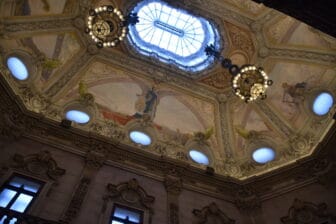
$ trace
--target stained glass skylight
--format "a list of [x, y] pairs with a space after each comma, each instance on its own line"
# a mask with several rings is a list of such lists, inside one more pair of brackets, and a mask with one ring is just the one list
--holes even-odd
[[213, 58], [206, 55], [204, 50], [207, 45], [214, 44], [217, 49], [219, 48], [219, 36], [217, 30], [204, 18], [194, 16], [183, 10], [174, 8], [164, 2], [157, 0], [145, 0], [136, 5], [133, 10], [139, 17], [139, 21], [136, 25], [128, 27], [130, 30], [128, 38], [140, 53], [157, 58], [162, 61], [169, 64], [174, 64], [181, 69], [194, 72], [199, 71], [207, 67], [213, 62]]

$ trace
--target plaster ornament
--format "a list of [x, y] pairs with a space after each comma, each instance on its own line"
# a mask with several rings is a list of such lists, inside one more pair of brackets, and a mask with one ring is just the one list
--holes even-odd
[[208, 145], [208, 142], [207, 142], [211, 137], [214, 133], [214, 129], [215, 128], [211, 127], [207, 129], [203, 132], [195, 132], [193, 136], [195, 137], [192, 139], [200, 144], [204, 144]]
[[205, 207], [200, 210], [196, 209], [193, 210], [193, 213], [197, 220], [192, 224], [204, 224], [213, 223], [230, 224], [234, 224], [235, 222], [236, 221], [230, 218], [220, 209], [216, 203], [212, 202], [211, 204]]
[[26, 156], [19, 154], [15, 154], [13, 158], [14, 163], [13, 167], [22, 169], [32, 173], [36, 175], [40, 175], [46, 176], [52, 180], [56, 180], [65, 174], [66, 170], [59, 167], [58, 167], [57, 163], [52, 156], [52, 154], [48, 151], [41, 151], [41, 152], [33, 154], [26, 155]]
[[293, 154], [300, 155], [300, 156], [310, 152], [309, 151], [313, 148], [313, 147], [316, 143], [316, 139], [312, 136], [304, 136], [296, 135], [290, 139], [289, 142], [293, 151]]
[[326, 203], [314, 204], [310, 202], [306, 202], [299, 199], [295, 199], [293, 203], [293, 204], [288, 211], [288, 215], [285, 217], [281, 217], [281, 222], [284, 224], [305, 224], [326, 223], [333, 223], [336, 221], [336, 217], [327, 211], [327, 207]]

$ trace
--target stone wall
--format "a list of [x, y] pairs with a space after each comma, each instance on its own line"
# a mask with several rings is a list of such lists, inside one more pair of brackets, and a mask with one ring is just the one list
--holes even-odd
[[[257, 202], [247, 202], [253, 205], [242, 208], [232, 196], [232, 192], [218, 194], [218, 192], [211, 194], [198, 188], [183, 184], [182, 180], [173, 172], [165, 177], [144, 175], [136, 170], [131, 171], [117, 167], [102, 159], [100, 164], [99, 155], [84, 154], [69, 148], [56, 147], [23, 137], [19, 139], [8, 141], [1, 141], [0, 148], [1, 185], [14, 171], [46, 182], [38, 198], [28, 212], [39, 217], [64, 223], [85, 224], [108, 223], [111, 212], [111, 207], [115, 200], [120, 203], [119, 193], [129, 189], [134, 190], [140, 198], [147, 202], [148, 208], [142, 207], [145, 211], [145, 222], [156, 224], [220, 223], [255, 224], [267, 224], [300, 223], [297, 217], [309, 221], [303, 223], [317, 224], [322, 223], [326, 220], [332, 220], [332, 214], [336, 214], [336, 189], [334, 185], [319, 184], [315, 182], [303, 184], [301, 188], [297, 188], [290, 192], [275, 197], [259, 198]], [[298, 211], [306, 211], [298, 215]], [[135, 202], [134, 207], [138, 207]]]

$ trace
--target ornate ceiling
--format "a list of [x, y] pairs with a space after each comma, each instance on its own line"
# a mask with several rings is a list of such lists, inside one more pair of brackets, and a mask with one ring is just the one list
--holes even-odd
[[[1, 72], [13, 90], [23, 101], [27, 109], [59, 122], [63, 119], [65, 110], [72, 107], [81, 106], [90, 112], [93, 117], [87, 125], [73, 124], [72, 127], [104, 136], [121, 144], [130, 145], [136, 150], [141, 150], [173, 158], [203, 169], [206, 167], [195, 163], [188, 156], [189, 147], [197, 143], [210, 158], [211, 164], [216, 173], [238, 179], [243, 179], [262, 174], [292, 163], [301, 158], [309, 156], [331, 126], [332, 120], [332, 112], [320, 118], [312, 113], [311, 106], [314, 96], [321, 91], [329, 91], [336, 97], [336, 40], [290, 17], [247, 0], [199, 0], [167, 1], [175, 7], [182, 7], [193, 14], [202, 16], [212, 21], [217, 25], [223, 40], [222, 46], [224, 55], [231, 58], [238, 65], [251, 63], [263, 66], [275, 84], [268, 90], [268, 98], [263, 101], [247, 104], [238, 99], [230, 88], [231, 77], [218, 63], [206, 70], [195, 74], [190, 74], [160, 62], [136, 53], [126, 40], [116, 48], [98, 49], [84, 32], [86, 17], [89, 8], [105, 4], [113, 4], [124, 12], [128, 11], [137, 1], [92, 1], [60, 0], [56, 1], [40, 0], [14, 1], [6, 0], [1, 2], [0, 38], [1, 56]], [[17, 55], [24, 59], [31, 76], [28, 80], [19, 81], [12, 77], [6, 66], [6, 60], [9, 55]], [[130, 141], [128, 132], [135, 127], [147, 129], [154, 141], [150, 146], [140, 146]], [[276, 152], [276, 159], [264, 165], [258, 164], [252, 160], [252, 151], [263, 146], [272, 147]], [[144, 116], [138, 118], [134, 115], [143, 111], [144, 99], [149, 90], [156, 92], [157, 100], [153, 106], [149, 120]], [[207, 137], [207, 130], [213, 130], [213, 134]]]

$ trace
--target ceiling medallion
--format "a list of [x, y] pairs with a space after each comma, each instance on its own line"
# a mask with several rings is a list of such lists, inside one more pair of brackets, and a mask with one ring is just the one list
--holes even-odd
[[114, 47], [118, 45], [126, 36], [128, 32], [128, 25], [134, 25], [138, 22], [138, 18], [136, 14], [132, 13], [125, 17], [120, 10], [110, 5], [104, 5], [106, 6], [101, 6], [94, 9], [89, 9], [89, 14], [87, 18], [87, 26], [85, 32], [89, 34], [95, 43], [98, 48], [109, 47]]
[[266, 92], [267, 88], [273, 84], [273, 81], [269, 79], [265, 71], [260, 67], [254, 65], [250, 65], [246, 64], [241, 66], [240, 68], [236, 65], [232, 64], [231, 60], [227, 58], [222, 57], [218, 51], [216, 51], [214, 45], [210, 45], [206, 47], [205, 51], [208, 56], [213, 56], [221, 62], [222, 67], [229, 70], [229, 71], [232, 76], [232, 81], [231, 85], [233, 90], [235, 94], [247, 103], [259, 99], [264, 99], [267, 97]]

